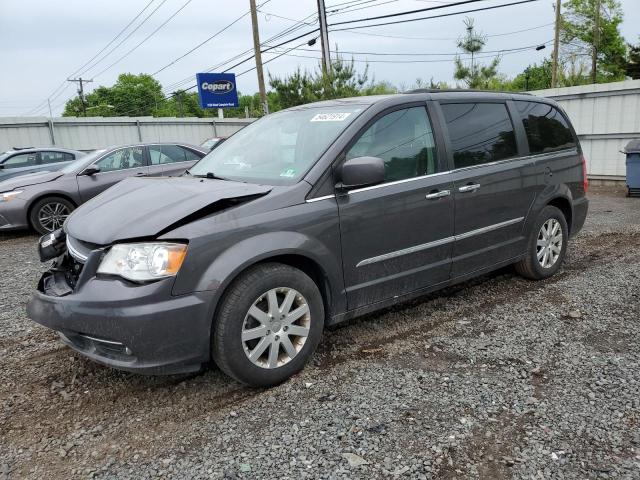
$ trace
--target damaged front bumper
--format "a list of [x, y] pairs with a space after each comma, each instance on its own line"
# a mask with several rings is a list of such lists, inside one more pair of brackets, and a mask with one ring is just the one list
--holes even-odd
[[115, 277], [102, 277], [95, 274], [104, 253], [101, 248], [88, 250], [84, 263], [70, 255], [66, 250], [55, 259], [50, 270], [43, 274], [34, 293], [27, 306], [27, 314], [34, 321], [58, 332], [64, 343], [84, 355], [100, 363], [120, 369], [151, 374], [171, 374], [199, 370], [210, 358], [210, 331], [212, 320], [213, 292], [207, 291], [178, 296], [171, 295], [174, 278], [165, 278], [151, 283], [137, 284]]

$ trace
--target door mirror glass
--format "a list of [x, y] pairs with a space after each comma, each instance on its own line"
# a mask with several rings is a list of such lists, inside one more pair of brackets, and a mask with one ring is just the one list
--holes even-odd
[[385, 169], [384, 162], [381, 158], [365, 156], [350, 159], [345, 161], [341, 168], [342, 188], [355, 188], [369, 186], [381, 183], [385, 180]]
[[80, 174], [81, 175], [91, 176], [96, 174], [100, 172], [101, 170], [98, 166], [94, 164], [89, 166], [83, 170]]

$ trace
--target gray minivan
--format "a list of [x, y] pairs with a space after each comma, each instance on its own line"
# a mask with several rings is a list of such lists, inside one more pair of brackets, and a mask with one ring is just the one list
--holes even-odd
[[30, 318], [58, 332], [66, 344], [90, 358], [115, 368], [148, 373], [172, 373], [196, 370], [213, 360], [223, 371], [247, 385], [270, 386], [283, 381], [301, 369], [319, 343], [324, 327], [401, 302], [510, 264], [528, 279], [543, 279], [556, 273], [563, 262], [569, 238], [582, 228], [588, 210], [586, 168], [579, 142], [563, 110], [553, 101], [528, 95], [462, 91], [418, 91], [406, 94], [342, 99], [300, 106], [266, 116], [236, 133], [179, 178], [129, 178], [73, 211], [62, 229], [40, 239], [41, 259], [54, 259], [52, 268], [43, 275], [27, 307]]

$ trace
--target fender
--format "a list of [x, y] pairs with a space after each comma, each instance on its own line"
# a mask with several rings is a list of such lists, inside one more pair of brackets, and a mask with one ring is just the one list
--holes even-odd
[[173, 294], [178, 295], [185, 294], [189, 291], [202, 291], [215, 290], [213, 312], [224, 291], [240, 273], [255, 264], [282, 255], [297, 255], [305, 258], [318, 265], [328, 284], [328, 289], [333, 312], [340, 313], [346, 309], [346, 302], [342, 271], [340, 260], [321, 242], [302, 233], [290, 231], [279, 231], [257, 235], [238, 242], [220, 253], [215, 259], [203, 272], [192, 289], [178, 282], [174, 285]]

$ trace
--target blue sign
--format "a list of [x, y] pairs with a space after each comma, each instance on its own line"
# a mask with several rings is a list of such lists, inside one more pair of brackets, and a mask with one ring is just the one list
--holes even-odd
[[236, 87], [235, 74], [231, 73], [198, 73], [196, 77], [201, 108], [223, 108], [238, 107], [238, 96]]

